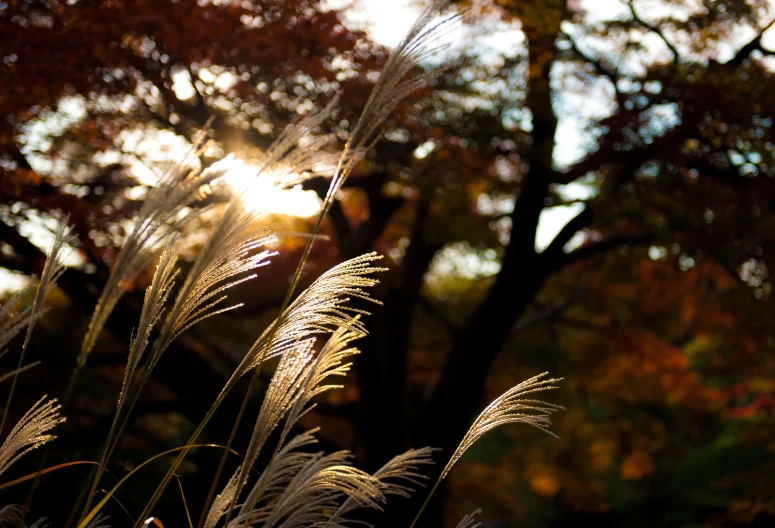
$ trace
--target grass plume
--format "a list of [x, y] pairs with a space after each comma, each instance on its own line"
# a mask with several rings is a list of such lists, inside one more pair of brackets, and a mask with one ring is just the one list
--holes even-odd
[[510, 389], [496, 399], [483, 410], [470, 427], [448, 462], [442, 471], [428, 497], [411, 524], [410, 528], [414, 527], [428, 504], [435, 491], [455, 464], [474, 443], [484, 435], [494, 429], [504, 424], [519, 423], [530, 425], [556, 437], [557, 436], [548, 429], [551, 425], [551, 416], [554, 412], [565, 409], [558, 405], [523, 397], [530, 394], [559, 388], [556, 384], [563, 378], [556, 378], [545, 379], [548, 373], [544, 372], [525, 381]]
[[[211, 495], [202, 503], [202, 528], [238, 528], [261, 524], [265, 528], [341, 528], [357, 521], [347, 518], [357, 508], [383, 509], [388, 496], [408, 497], [428, 481], [422, 470], [432, 463], [433, 448], [412, 449], [393, 458], [371, 475], [353, 466], [350, 452], [310, 452], [316, 443], [315, 430], [293, 436], [292, 431], [324, 392], [341, 387], [334, 379], [348, 374], [352, 358], [360, 352], [352, 344], [367, 333], [363, 318], [369, 312], [352, 307], [353, 298], [379, 303], [371, 290], [379, 283], [373, 274], [385, 270], [375, 265], [381, 257], [371, 252], [334, 266], [297, 294], [297, 289], [314, 240], [338, 190], [357, 163], [378, 138], [384, 120], [401, 99], [425, 83], [433, 73], [411, 74], [434, 49], [438, 38], [458, 17], [449, 18], [438, 24], [431, 24], [448, 1], [432, 1], [390, 56], [359, 119], [340, 154], [333, 156], [334, 135], [316, 133], [332, 115], [336, 102], [286, 128], [259, 161], [249, 184], [268, 189], [287, 189], [313, 174], [330, 173], [333, 179], [277, 316], [251, 345], [185, 445], [155, 456], [138, 465], [89, 509], [101, 479], [139, 395], [165, 351], [187, 329], [205, 319], [237, 307], [228, 303], [226, 291], [256, 276], [255, 270], [267, 264], [274, 253], [266, 248], [276, 240], [271, 228], [256, 227], [262, 213], [246, 206], [243, 199], [248, 189], [236, 190], [177, 291], [176, 230], [190, 215], [186, 211], [205, 187], [231, 170], [229, 157], [202, 171], [184, 162], [166, 174], [148, 196], [118, 257], [90, 322], [74, 372], [82, 368], [108, 318], [129, 283], [161, 253], [153, 279], [145, 294], [137, 329], [131, 335], [128, 358], [114, 419], [77, 528], [101, 528], [106, 518], [101, 510], [130, 476], [150, 462], [173, 453], [178, 453], [137, 519], [136, 526], [160, 524], [150, 516], [168, 484], [203, 431], [225, 397], [243, 376], [253, 374], [253, 381], [270, 358], [279, 358], [258, 413], [243, 413], [256, 419], [243, 461], [211, 503], [225, 460], [225, 454], [212, 485]], [[506, 423], [524, 423], [548, 432], [551, 414], [562, 407], [529, 398], [534, 393], [556, 388], [556, 381], [541, 374], [514, 387], [490, 404], [474, 422], [436, 481], [435, 489], [470, 446], [489, 431]], [[57, 402], [43, 398], [21, 419], [0, 448], [0, 473], [26, 453], [53, 438], [49, 431], [62, 420]], [[43, 296], [61, 272], [61, 254], [54, 245], [35, 300], [29, 311], [14, 309], [21, 297], [0, 308], [0, 348], [28, 324], [25, 350], [33, 324], [40, 315]], [[463, 518], [458, 528], [477, 528], [476, 512]], [[272, 455], [263, 467], [256, 467], [261, 453], [270, 448]], [[145, 367], [139, 383], [132, 383], [142, 363]], [[189, 527], [192, 521], [178, 480]], [[0, 510], [12, 518], [20, 513], [12, 508]], [[279, 429], [279, 440], [272, 446], [269, 438]], [[243, 409], [249, 409], [249, 389]], [[223, 451], [231, 452], [231, 438]], [[56, 238], [65, 239], [66, 228]]]
[[[0, 435], [2, 433], [15, 390], [19, 374], [30, 367], [23, 368], [23, 362], [35, 324], [43, 312], [43, 301], [64, 272], [64, 262], [70, 251], [69, 241], [71, 228], [67, 224], [67, 218], [59, 222], [49, 253], [43, 268], [32, 305], [28, 312], [20, 317], [21, 321], [28, 327], [16, 367], [13, 372], [11, 385], [4, 410], [2, 420], [0, 420]], [[17, 318], [16, 322], [11, 322], [9, 334], [20, 331], [20, 322]], [[12, 306], [19, 299], [13, 299], [7, 304]]]
[[49, 433], [55, 426], [65, 421], [65, 417], [59, 416], [60, 406], [55, 398], [46, 401], [46, 396], [42, 396], [22, 417], [10, 432], [0, 447], [0, 476], [4, 473], [12, 464], [31, 451], [52, 440], [57, 437]]
[[476, 519], [477, 515], [481, 514], [481, 509], [477, 509], [471, 513], [464, 516], [461, 520], [456, 526], [456, 528], [478, 528], [482, 523]]
[[98, 301], [87, 330], [77, 362], [78, 367], [82, 368], [94, 346], [108, 318], [125, 291], [125, 286], [133, 281], [139, 273], [151, 263], [159, 245], [167, 242], [181, 224], [191, 218], [197, 211], [182, 215], [184, 209], [198, 199], [206, 186], [226, 173], [222, 167], [213, 166], [202, 171], [195, 166], [193, 161], [201, 151], [201, 142], [195, 142], [195, 145], [183, 161], [170, 169], [161, 178], [158, 184], [148, 192], [134, 225], [115, 261], [111, 273]]
[[554, 412], [565, 409], [560, 406], [538, 400], [523, 398], [529, 394], [557, 389], [557, 384], [562, 378], [543, 379], [549, 374], [545, 372], [525, 381], [510, 389], [499, 397], [486, 407], [473, 423], [441, 473], [440, 479], [444, 479], [454, 465], [473, 444], [486, 433], [504, 424], [519, 423], [530, 425], [556, 437], [557, 436], [548, 429], [551, 425], [551, 416]]

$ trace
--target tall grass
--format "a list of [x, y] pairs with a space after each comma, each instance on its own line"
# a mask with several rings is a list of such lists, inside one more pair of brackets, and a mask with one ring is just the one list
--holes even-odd
[[[205, 528], [261, 526], [265, 528], [338, 527], [356, 523], [358, 508], [382, 509], [388, 495], [408, 496], [426, 483], [422, 468], [432, 463], [433, 448], [424, 447], [399, 454], [372, 475], [354, 467], [350, 452], [311, 452], [316, 430], [293, 436], [291, 432], [321, 393], [341, 387], [332, 380], [347, 374], [358, 349], [351, 345], [366, 334], [368, 312], [350, 306], [353, 297], [377, 303], [370, 293], [382, 269], [373, 265], [380, 257], [372, 252], [336, 265], [297, 295], [296, 289], [319, 228], [337, 193], [353, 168], [378, 138], [381, 124], [398, 102], [434, 74], [411, 75], [423, 58], [434, 51], [432, 44], [457, 18], [431, 24], [448, 2], [435, 1], [424, 11], [388, 59], [359, 120], [336, 161], [328, 192], [277, 317], [255, 340], [187, 442], [178, 449], [168, 471], [149, 496], [135, 526], [143, 525], [190, 450], [224, 399], [242, 377], [251, 375], [254, 381], [269, 358], [280, 358], [259, 410], [250, 409], [247, 394], [241, 415], [251, 420], [254, 429], [242, 463], [218, 494], [214, 494], [223, 462], [212, 482], [212, 493], [202, 505], [198, 525]], [[217, 163], [202, 172], [184, 162], [167, 173], [146, 199], [97, 304], [73, 372], [71, 390], [127, 284], [157, 259], [156, 273], [146, 292], [137, 328], [131, 337], [128, 358], [113, 421], [93, 476], [83, 485], [87, 497], [78, 515], [77, 528], [105, 526], [104, 507], [136, 469], [95, 502], [102, 478], [140, 394], [169, 345], [194, 324], [236, 307], [228, 304], [227, 290], [255, 277], [255, 269], [268, 264], [274, 254], [265, 248], [275, 239], [271, 230], [256, 227], [261, 212], [246, 208], [236, 192], [173, 298], [171, 293], [178, 278], [175, 234], [188, 208], [208, 185], [228, 173], [228, 163]], [[331, 158], [333, 137], [316, 133], [334, 110], [333, 104], [287, 128], [266, 153], [255, 175], [255, 183], [282, 188], [298, 183], [302, 170]], [[514, 387], [488, 406], [476, 420], [441, 473], [434, 490], [469, 447], [487, 432], [506, 423], [524, 423], [548, 432], [551, 414], [562, 408], [525, 396], [555, 388], [557, 381], [541, 374]], [[66, 222], [62, 222], [31, 308], [15, 311], [19, 297], [0, 309], [0, 344], [6, 343], [26, 326], [28, 330], [13, 379], [24, 374], [23, 358], [32, 328], [42, 311], [43, 299], [62, 272], [62, 253], [67, 235]], [[0, 474], [23, 455], [54, 438], [49, 431], [63, 420], [57, 402], [43, 398], [19, 420], [0, 447]], [[12, 505], [0, 510], [0, 524], [24, 525], [24, 509]], [[263, 467], [255, 466], [260, 454], [269, 447], [271, 455]], [[471, 514], [461, 521], [462, 528], [477, 525]], [[281, 432], [275, 445], [268, 445], [273, 430]], [[187, 508], [185, 521], [194, 526]]]

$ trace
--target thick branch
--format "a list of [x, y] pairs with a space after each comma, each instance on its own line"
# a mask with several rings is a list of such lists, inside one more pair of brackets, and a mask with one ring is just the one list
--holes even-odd
[[[415, 211], [409, 246], [404, 257], [400, 281], [390, 286], [383, 298], [384, 305], [373, 311], [375, 319], [372, 325], [373, 332], [363, 341], [364, 351], [359, 367], [359, 385], [362, 397], [364, 440], [369, 468], [377, 469], [390, 454], [404, 449], [403, 437], [405, 413], [403, 406], [406, 394], [406, 373], [414, 310], [420, 300], [423, 279], [433, 257], [439, 247], [425, 242], [426, 231], [430, 213], [430, 201], [422, 195], [415, 203]], [[373, 416], [379, 416], [380, 420], [374, 420]]]
[[542, 257], [549, 266], [561, 259], [564, 253], [564, 247], [578, 231], [590, 225], [594, 219], [594, 212], [590, 206], [586, 206], [578, 215], [573, 218], [562, 228], [542, 254]]
[[[601, 140], [599, 148], [564, 172], [557, 174], [557, 183], [567, 184], [593, 171], [599, 170], [603, 166], [607, 165], [626, 164], [631, 165], [636, 164], [640, 166], [651, 158], [678, 144], [682, 140], [690, 136], [696, 117], [685, 114], [682, 118], [681, 123], [666, 132], [662, 136], [653, 139], [651, 143], [628, 149], [613, 149], [616, 140], [610, 136], [622, 130], [613, 131]], [[621, 121], [622, 115], [616, 115], [617, 120]], [[633, 112], [631, 117], [636, 118], [637, 114]]]

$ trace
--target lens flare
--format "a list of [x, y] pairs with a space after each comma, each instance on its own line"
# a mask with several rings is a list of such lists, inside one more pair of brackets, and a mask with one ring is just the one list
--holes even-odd
[[276, 179], [269, 175], [263, 174], [256, 178], [258, 167], [235, 157], [230, 163], [230, 167], [225, 179], [226, 184], [235, 192], [242, 193], [244, 204], [248, 207], [269, 214], [277, 214], [305, 218], [317, 215], [321, 208], [321, 200], [314, 191], [305, 191], [299, 186], [286, 189], [278, 188]]

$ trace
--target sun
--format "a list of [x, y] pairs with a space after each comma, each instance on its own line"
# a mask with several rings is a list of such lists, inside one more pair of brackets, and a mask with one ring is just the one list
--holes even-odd
[[255, 177], [258, 172], [258, 167], [250, 164], [239, 158], [233, 158], [229, 163], [229, 169], [224, 178], [225, 183], [235, 192], [241, 192], [244, 204], [248, 208], [268, 214], [277, 214], [305, 218], [316, 216], [321, 211], [322, 203], [315, 191], [307, 191], [298, 186], [288, 189], [280, 189], [275, 186], [269, 177]]

